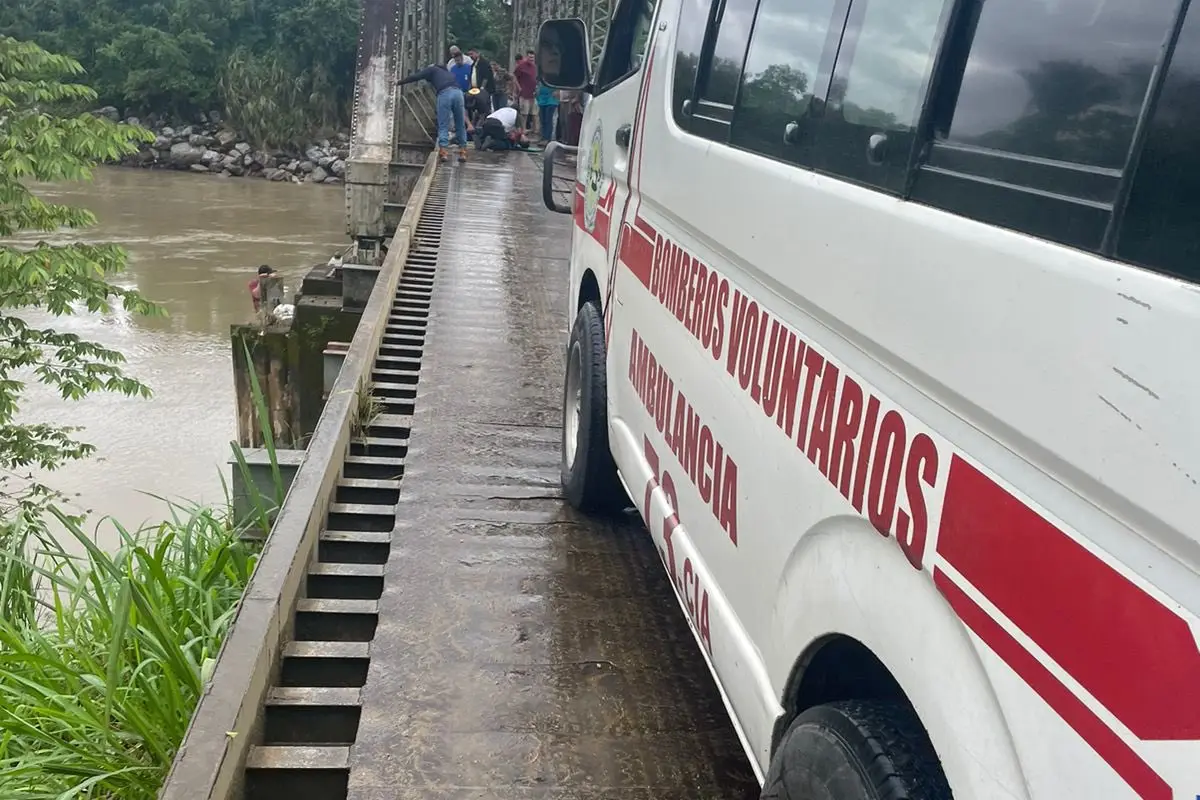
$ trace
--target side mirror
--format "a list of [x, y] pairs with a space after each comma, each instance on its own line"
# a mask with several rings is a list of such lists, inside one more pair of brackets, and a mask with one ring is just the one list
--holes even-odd
[[539, 32], [537, 54], [538, 78], [553, 89], [580, 90], [586, 87], [589, 81], [590, 62], [587, 30], [581, 18], [548, 20], [542, 24]]

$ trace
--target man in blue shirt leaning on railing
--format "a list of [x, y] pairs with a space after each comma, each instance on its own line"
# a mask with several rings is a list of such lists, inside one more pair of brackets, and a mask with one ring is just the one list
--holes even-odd
[[439, 160], [443, 162], [448, 161], [449, 125], [454, 124], [458, 147], [458, 159], [464, 163], [467, 159], [466, 149], [467, 137], [465, 123], [464, 94], [456, 77], [447, 69], [440, 65], [434, 64], [417, 71], [397, 82], [399, 86], [423, 80], [427, 81], [436, 93], [436, 104], [438, 131]]

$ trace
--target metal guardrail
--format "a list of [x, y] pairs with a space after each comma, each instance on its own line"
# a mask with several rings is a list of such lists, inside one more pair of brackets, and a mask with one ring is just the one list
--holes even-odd
[[[574, 204], [574, 188], [576, 176], [576, 165], [575, 161], [579, 148], [557, 142], [550, 142], [543, 153], [542, 162], [543, 171], [542, 182], [542, 196], [544, 204], [549, 210], [559, 213], [569, 214], [573, 212]], [[565, 199], [565, 204], [559, 200]]]
[[229, 800], [240, 795], [247, 753], [261, 735], [264, 700], [278, 670], [283, 643], [288, 639], [296, 605], [305, 592], [304, 578], [310, 561], [315, 558], [319, 538], [350, 441], [360, 391], [366, 391], [394, 297], [436, 169], [436, 159], [431, 153], [406, 207], [326, 405], [217, 658], [211, 681], [205, 688], [160, 795], [160, 800]]

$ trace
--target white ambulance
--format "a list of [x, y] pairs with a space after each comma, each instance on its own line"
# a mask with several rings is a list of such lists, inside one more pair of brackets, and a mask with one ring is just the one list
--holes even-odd
[[823, 800], [879, 799], [1192, 800], [1200, 797], [1200, 234], [1200, 6], [1166, 0], [618, 0], [598, 69], [589, 71], [584, 23], [554, 19], [540, 32], [541, 76], [552, 86], [589, 91], [573, 199], [570, 330], [564, 398], [563, 488], [581, 510], [633, 503], [643, 516], [763, 785], [763, 797]]

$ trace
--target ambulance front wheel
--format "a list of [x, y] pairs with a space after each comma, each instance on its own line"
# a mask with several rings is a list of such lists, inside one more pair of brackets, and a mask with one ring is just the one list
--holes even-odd
[[595, 513], [620, 510], [625, 504], [625, 497], [609, 447], [607, 412], [606, 356], [603, 319], [596, 302], [584, 303], [577, 313], [568, 344], [563, 401], [562, 454], [561, 480], [565, 497], [570, 505], [584, 512]]
[[812, 707], [801, 713], [789, 727], [772, 758], [761, 795], [761, 800], [952, 800], [952, 794], [928, 736], [913, 711], [896, 703], [844, 701]]

